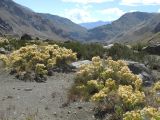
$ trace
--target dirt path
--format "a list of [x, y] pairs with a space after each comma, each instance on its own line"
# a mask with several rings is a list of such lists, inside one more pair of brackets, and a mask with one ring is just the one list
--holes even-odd
[[72, 73], [67, 74], [61, 73], [55, 73], [55, 75], [51, 77], [49, 77], [46, 83], [26, 82], [21, 81], [14, 78], [14, 76], [10, 76], [9, 74], [4, 71], [0, 71], [0, 120], [7, 120], [5, 119], [14, 120], [93, 120], [93, 105], [90, 103], [73, 103], [66, 107], [62, 107], [62, 104], [66, 103], [67, 99], [67, 92], [69, 88], [70, 88], [73, 82], [74, 78], [74, 74]]

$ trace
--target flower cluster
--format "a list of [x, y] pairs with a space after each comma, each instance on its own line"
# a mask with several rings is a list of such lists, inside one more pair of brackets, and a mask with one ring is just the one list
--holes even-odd
[[152, 89], [153, 93], [153, 94], [157, 103], [160, 103], [160, 94], [159, 96], [160, 92], [160, 81], [156, 82], [153, 86], [153, 91]]
[[7, 56], [3, 54], [0, 54], [0, 60], [2, 60], [6, 66], [9, 65], [9, 61]]
[[101, 61], [100, 57], [93, 57], [92, 59], [92, 63], [91, 64], [83, 65], [82, 65], [77, 73], [77, 79], [78, 77], [81, 82], [85, 82], [86, 83], [88, 81], [98, 77], [102, 68], [103, 68], [102, 63], [102, 59]]
[[160, 91], [160, 81], [154, 84], [154, 88], [152, 88], [156, 91]]
[[47, 72], [46, 70], [51, 68], [57, 65], [63, 64], [67, 64], [71, 62], [72, 61], [76, 60], [76, 53], [73, 53], [72, 50], [60, 47], [57, 45], [37, 45], [33, 44], [35, 45], [28, 45], [24, 47], [22, 47], [18, 50], [14, 51], [9, 55], [1, 55], [0, 59], [2, 60], [12, 68], [16, 69], [18, 71], [23, 71], [34, 70], [36, 73], [41, 74], [46, 74]]
[[128, 112], [123, 115], [123, 120], [160, 120], [160, 111], [158, 109], [151, 107], [146, 107], [141, 110], [136, 110]]
[[91, 98], [91, 101], [95, 101], [98, 102], [103, 101], [106, 96], [107, 98], [107, 93], [109, 93], [109, 89], [107, 88], [103, 88], [103, 89], [99, 91], [99, 92], [94, 94]]
[[44, 69], [46, 69], [46, 66], [43, 64], [38, 64], [40, 63], [36, 64], [35, 73], [40, 75], [44, 75], [47, 74], [48, 71]]
[[131, 85], [127, 86], [124, 86], [120, 85], [118, 89], [118, 94], [122, 99], [125, 104], [130, 105], [135, 105], [141, 103], [143, 103], [144, 102], [145, 94], [142, 92], [135, 90], [134, 92], [133, 89]]

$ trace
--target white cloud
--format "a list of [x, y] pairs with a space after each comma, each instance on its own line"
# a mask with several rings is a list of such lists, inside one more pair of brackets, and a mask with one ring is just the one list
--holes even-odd
[[92, 17], [90, 12], [88, 8], [86, 7], [82, 7], [84, 8], [76, 8], [70, 9], [66, 9], [64, 13], [64, 17], [65, 17], [77, 23], [91, 22], [96, 21], [98, 21], [96, 19]]
[[160, 9], [158, 9], [158, 13], [160, 13]]
[[160, 5], [160, 0], [121, 0], [121, 4], [126, 5], [132, 6], [143, 5]]
[[101, 3], [115, 1], [113, 0], [61, 0], [64, 2], [70, 2], [83, 4], [96, 3]]
[[122, 10], [118, 8], [108, 8], [103, 10], [102, 10], [99, 12], [105, 16], [103, 17], [107, 17], [105, 19], [109, 20], [107, 21], [112, 21], [117, 19], [124, 14], [126, 13]]

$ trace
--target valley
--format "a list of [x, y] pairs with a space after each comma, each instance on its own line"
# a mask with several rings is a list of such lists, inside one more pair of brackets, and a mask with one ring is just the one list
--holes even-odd
[[[107, 16], [108, 20], [101, 21], [97, 19], [90, 19], [95, 15], [90, 14], [88, 10], [104, 1], [78, 1], [66, 0], [61, 1], [69, 6], [76, 5], [75, 9], [69, 12], [67, 8], [62, 12], [67, 12], [67, 18], [54, 14], [37, 12], [12, 0], [0, 0], [0, 107], [0, 120], [160, 120], [160, 12], [140, 12], [142, 11], [125, 12], [117, 8], [106, 9], [102, 12], [105, 18], [104, 12], [110, 15], [118, 14], [117, 19], [112, 20]], [[55, 4], [53, 8], [56, 11], [59, 1], [54, 0]], [[80, 23], [76, 22], [73, 18], [84, 21]], [[100, 13], [97, 8], [96, 14]], [[101, 3], [101, 8], [105, 7]], [[113, 10], [114, 14], [109, 14]], [[86, 21], [81, 17], [86, 17]], [[137, 7], [135, 4], [131, 7]], [[43, 9], [46, 9], [45, 4]], [[84, 8], [79, 10], [80, 7]], [[66, 2], [72, 2], [69, 4]], [[120, 6], [125, 6], [121, 4]]]

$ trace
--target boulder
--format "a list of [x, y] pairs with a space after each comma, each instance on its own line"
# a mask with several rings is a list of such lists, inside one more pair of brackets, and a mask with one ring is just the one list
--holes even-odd
[[0, 49], [0, 54], [6, 54], [6, 50], [2, 47]]
[[109, 49], [114, 46], [114, 44], [110, 44], [106, 46], [103, 46], [104, 49]]
[[80, 61], [74, 62], [70, 65], [76, 68], [80, 68], [81, 64], [82, 65], [90, 64], [92, 62], [88, 60], [82, 60], [84, 61]]
[[157, 45], [151, 45], [143, 48], [142, 50], [151, 54], [158, 55], [160, 55], [160, 44], [155, 44]]
[[143, 64], [137, 62], [131, 61], [126, 61], [128, 65], [128, 66], [133, 73], [139, 75], [139, 76], [143, 81], [143, 85], [146, 86], [150, 86], [154, 83], [155, 79], [155, 78], [152, 73], [150, 69], [148, 68]]

